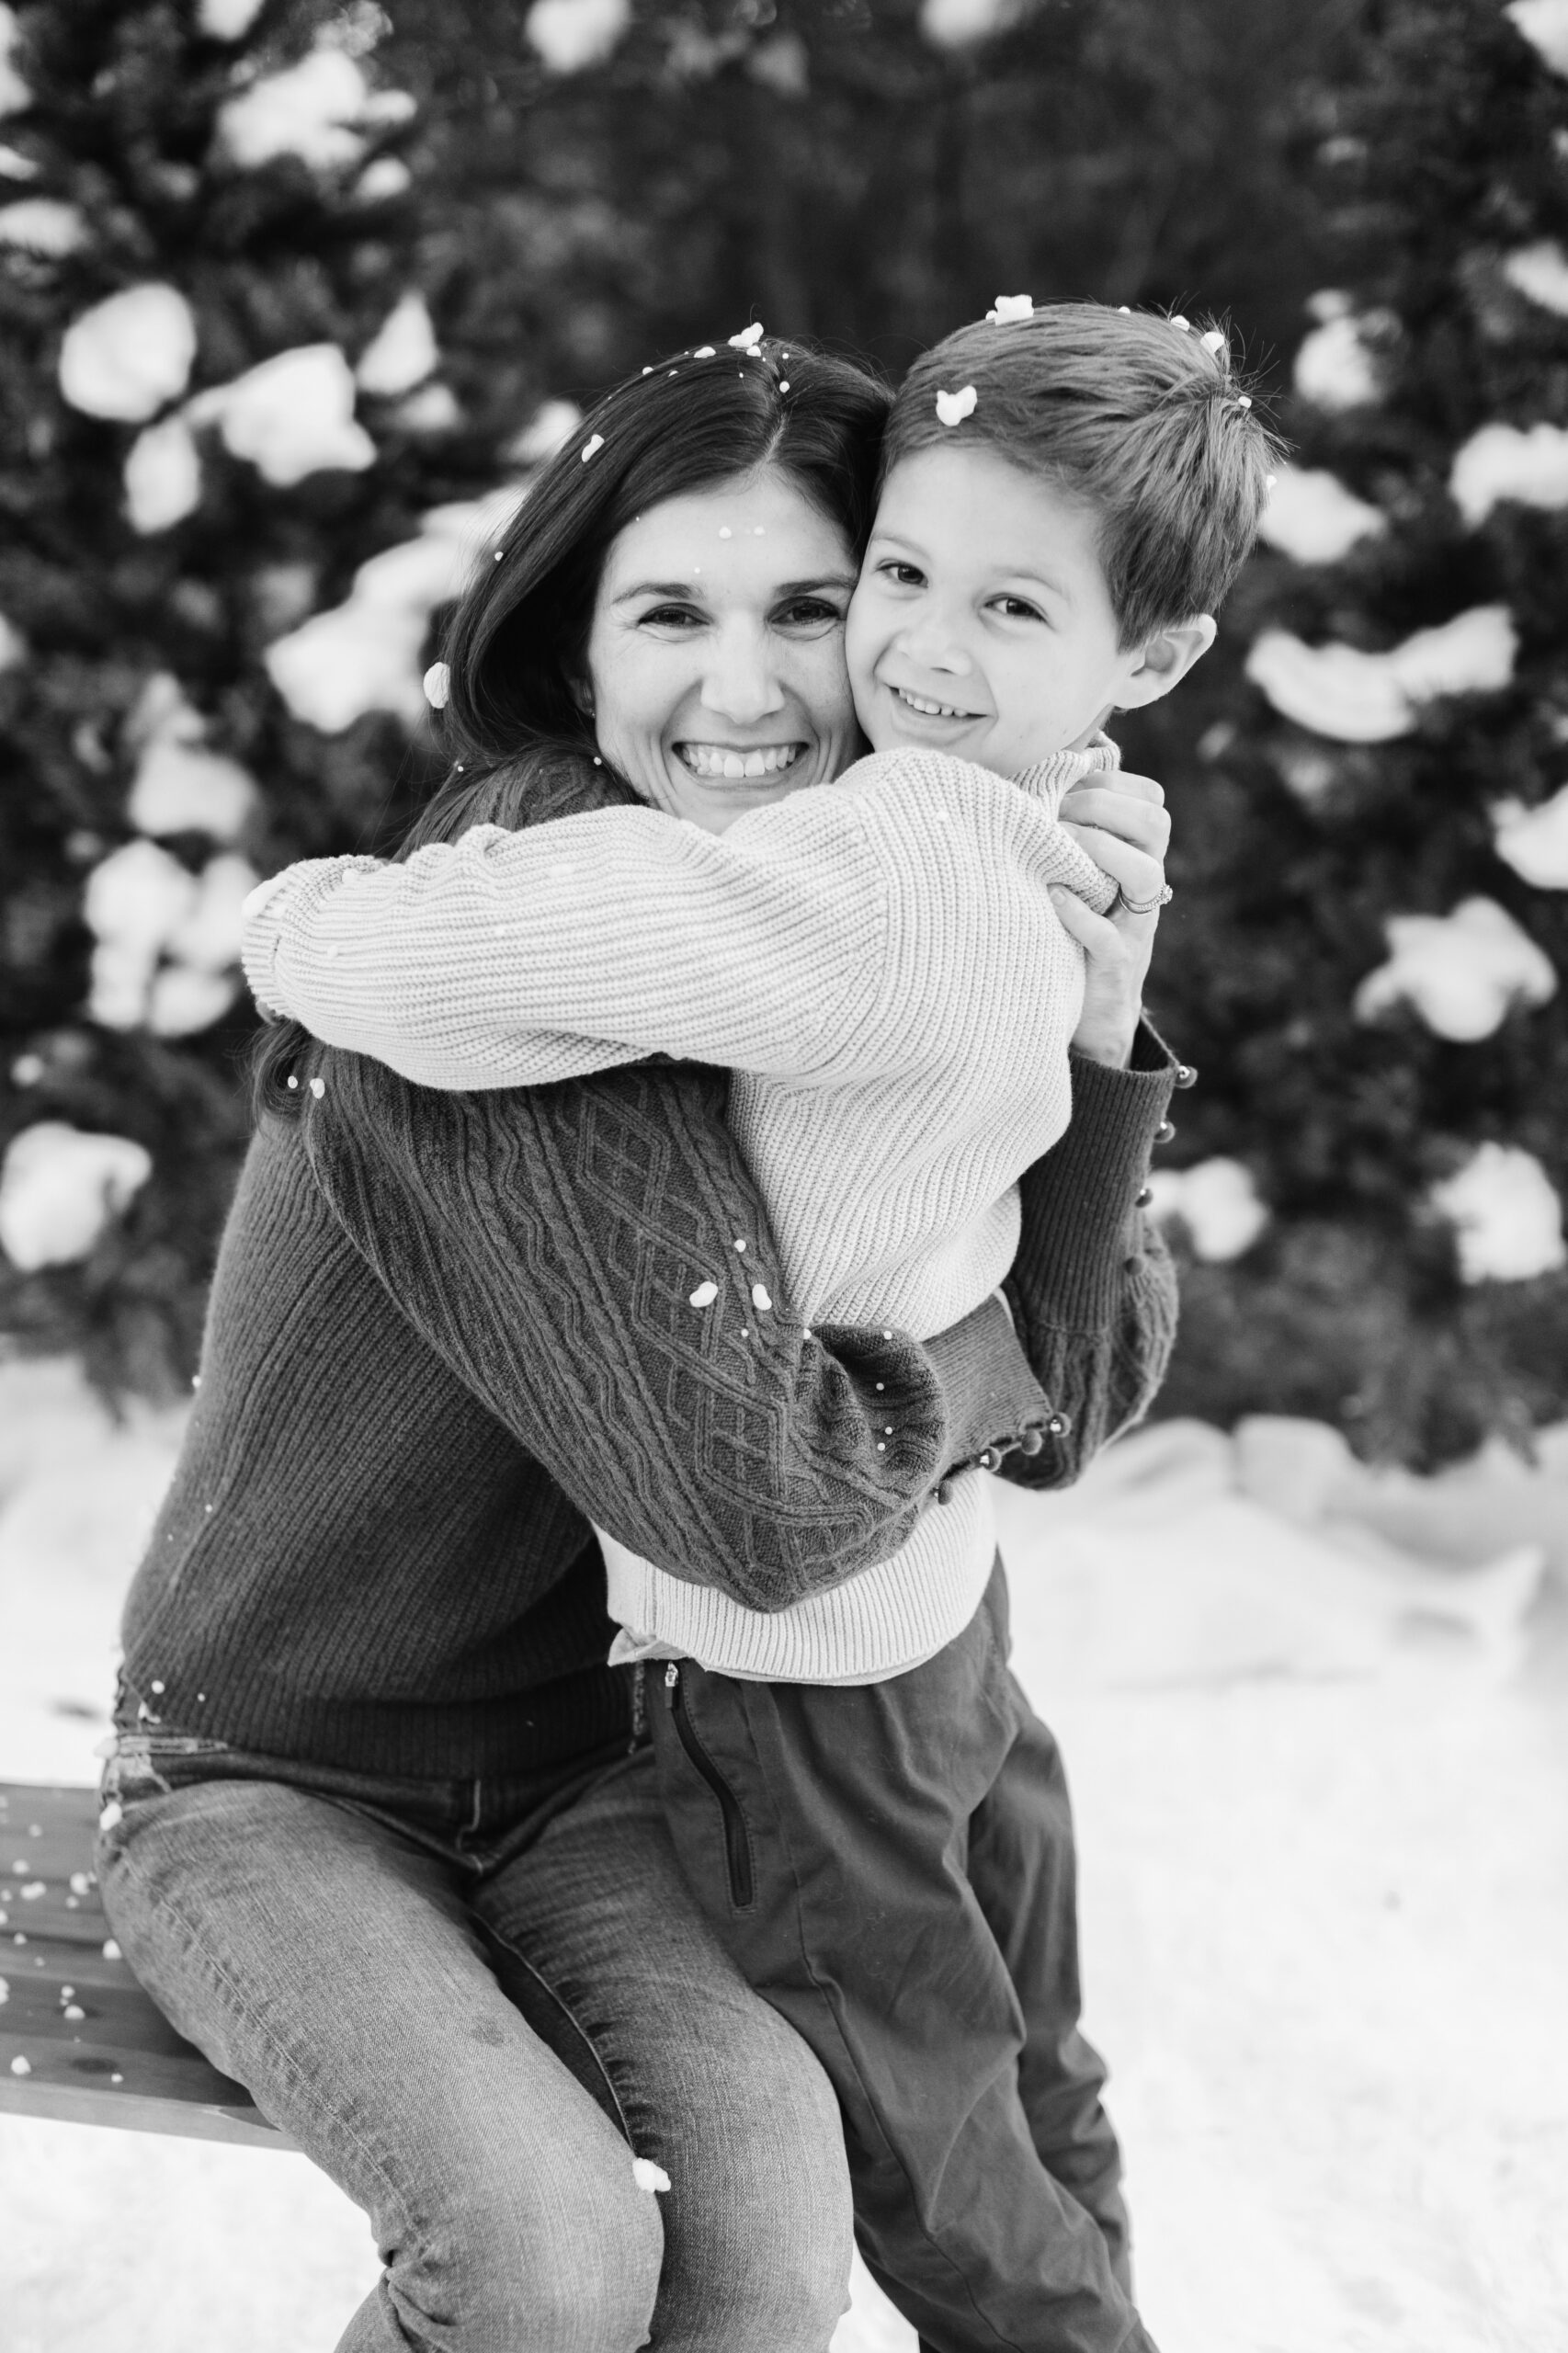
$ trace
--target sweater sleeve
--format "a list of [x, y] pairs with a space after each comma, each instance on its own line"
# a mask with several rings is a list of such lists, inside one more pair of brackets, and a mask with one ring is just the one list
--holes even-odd
[[1139, 1030], [1130, 1068], [1118, 1071], [1074, 1055], [1071, 1060], [1074, 1114], [1062, 1138], [1020, 1181], [1023, 1234], [1006, 1288], [1030, 1368], [1070, 1427], [1033, 1458], [1015, 1451], [1002, 1462], [1003, 1475], [1028, 1486], [1062, 1486], [1074, 1481], [1105, 1444], [1142, 1417], [1160, 1386], [1175, 1343], [1177, 1301], [1175, 1269], [1158, 1229], [1137, 1204], [1181, 1066], [1147, 1022]]
[[245, 971], [259, 1001], [298, 1019], [324, 1041], [369, 1054], [426, 1086], [469, 1089], [549, 1083], [658, 1052], [764, 1074], [805, 1077], [831, 1060], [835, 1079], [855, 1075], [843, 1049], [858, 1037], [882, 983], [883, 878], [854, 795], [824, 789], [757, 812], [719, 837], [646, 807], [599, 808], [517, 831], [477, 824], [456, 843], [430, 845], [398, 865], [347, 858], [305, 862], [253, 897], [244, 940]]
[[[726, 1076], [717, 1070], [642, 1065], [547, 1089], [459, 1094], [416, 1088], [367, 1057], [314, 1048], [306, 1063], [322, 1088], [299, 1090], [306, 1152], [319, 1188], [350, 1241], [420, 1336], [592, 1519], [687, 1581], [717, 1585], [749, 1608], [783, 1608], [885, 1557], [905, 1540], [946, 1471], [1050, 1410], [996, 1299], [927, 1344], [846, 1326], [807, 1330], [786, 1297], [763, 1203], [725, 1125]], [[772, 1290], [772, 1312], [756, 1313], [749, 1287], [760, 1280]], [[720, 1295], [702, 1308], [690, 1296], [708, 1281]]]

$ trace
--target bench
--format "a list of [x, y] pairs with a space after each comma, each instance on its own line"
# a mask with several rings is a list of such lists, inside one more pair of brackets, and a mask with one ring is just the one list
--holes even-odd
[[93, 1788], [0, 1784], [0, 2109], [70, 2121], [289, 2149], [296, 2144], [267, 2121], [242, 2086], [222, 2075], [171, 2027], [119, 1955], [99, 1902], [92, 1858], [98, 1799]]

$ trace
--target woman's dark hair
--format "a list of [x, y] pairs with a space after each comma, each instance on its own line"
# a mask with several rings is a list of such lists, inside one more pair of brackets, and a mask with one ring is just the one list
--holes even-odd
[[[611, 544], [630, 523], [662, 502], [748, 476], [766, 464], [780, 469], [842, 533], [857, 561], [869, 537], [890, 390], [863, 369], [794, 339], [762, 336], [683, 351], [614, 386], [529, 484], [497, 541], [483, 554], [444, 634], [449, 698], [438, 724], [454, 766], [395, 853], [401, 858], [483, 823], [517, 828], [597, 799], [635, 798], [596, 757], [592, 722], [582, 704], [586, 644], [599, 581]], [[291, 1019], [264, 1029], [253, 1052], [255, 1112], [297, 1108], [321, 1047]]]
[[596, 593], [610, 544], [632, 520], [665, 501], [776, 466], [841, 530], [856, 559], [869, 537], [882, 428], [892, 401], [888, 389], [860, 368], [795, 341], [765, 336], [751, 346], [720, 343], [676, 355], [613, 388], [539, 474], [494, 549], [484, 556], [445, 634], [449, 686], [443, 732], [453, 756], [470, 768], [509, 758], [534, 744], [551, 743], [593, 753], [592, 728], [578, 702]]

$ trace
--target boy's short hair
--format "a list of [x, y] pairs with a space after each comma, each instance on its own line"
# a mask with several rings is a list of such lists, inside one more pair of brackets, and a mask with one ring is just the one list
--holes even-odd
[[[1040, 306], [1028, 317], [961, 327], [915, 360], [896, 396], [883, 441], [881, 478], [903, 458], [929, 447], [983, 447], [1083, 500], [1100, 518], [1100, 558], [1123, 647], [1140, 644], [1162, 629], [1218, 608], [1252, 547], [1280, 451], [1232, 366], [1229, 339], [1223, 329], [1085, 302]], [[935, 396], [973, 386], [975, 405], [954, 426], [940, 421]]]

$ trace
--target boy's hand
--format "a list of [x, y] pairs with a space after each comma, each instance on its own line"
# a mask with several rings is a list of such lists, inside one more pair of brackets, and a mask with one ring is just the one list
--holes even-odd
[[1079, 1053], [1116, 1068], [1128, 1065], [1142, 1009], [1142, 994], [1152, 955], [1165, 880], [1164, 860], [1171, 832], [1163, 787], [1152, 779], [1116, 771], [1073, 787], [1062, 803], [1061, 823], [1088, 855], [1117, 882], [1122, 896], [1108, 916], [1096, 915], [1069, 889], [1053, 886], [1050, 894], [1065, 928], [1084, 946], [1087, 958], [1084, 1009], [1070, 1045]]

